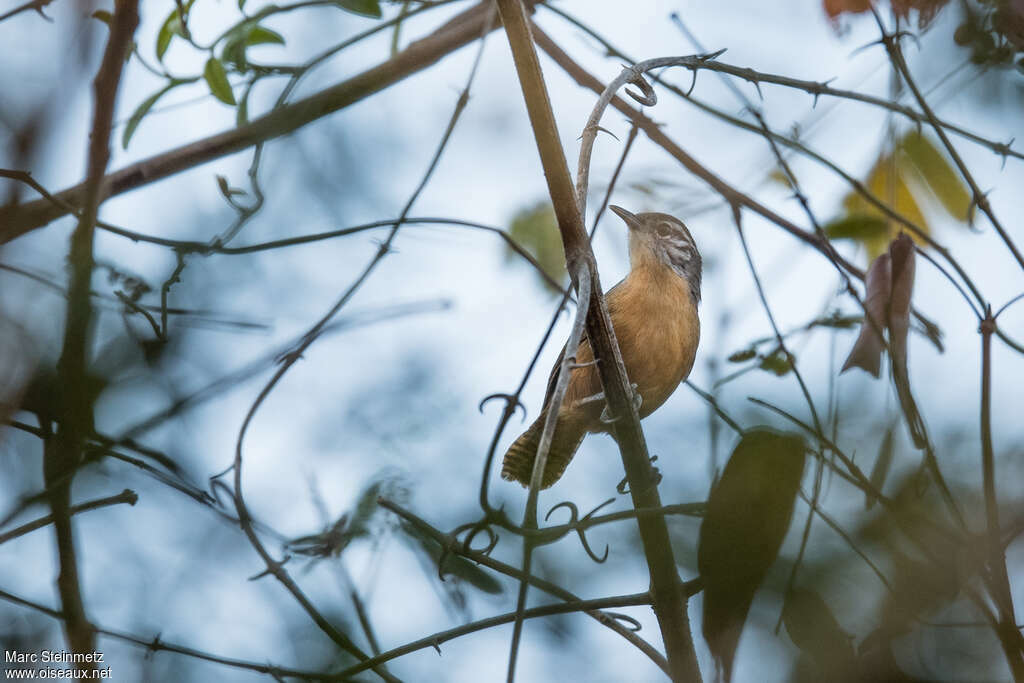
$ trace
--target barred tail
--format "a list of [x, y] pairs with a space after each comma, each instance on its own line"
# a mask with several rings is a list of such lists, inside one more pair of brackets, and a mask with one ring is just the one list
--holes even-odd
[[[525, 486], [529, 484], [547, 413], [542, 413], [540, 417], [510, 446], [504, 457], [501, 475], [505, 480], [516, 481]], [[564, 420], [559, 420], [548, 454], [541, 487], [548, 488], [558, 480], [575, 454], [585, 434], [585, 430], [580, 426], [569, 424]]]

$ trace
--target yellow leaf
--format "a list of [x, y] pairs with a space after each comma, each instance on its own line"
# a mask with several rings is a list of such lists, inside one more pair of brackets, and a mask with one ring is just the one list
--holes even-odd
[[[864, 182], [866, 189], [878, 200], [909, 221], [927, 235], [932, 231], [921, 210], [919, 203], [907, 181], [908, 175], [912, 178], [918, 177], [918, 172], [903, 149], [905, 137], [897, 142], [895, 152], [881, 153]], [[852, 238], [866, 246], [869, 259], [873, 260], [887, 249], [889, 242], [897, 236], [900, 231], [905, 230], [917, 241], [922, 241], [901, 223], [888, 217], [884, 212], [854, 189], [842, 200], [846, 213], [829, 224], [835, 231], [850, 230], [852, 234], [834, 236]], [[872, 217], [885, 224], [884, 230], [879, 223], [871, 221]]]
[[962, 221], [967, 221], [971, 200], [968, 189], [945, 155], [926, 137], [915, 130], [904, 137], [901, 147], [909, 166], [908, 170], [914, 172], [952, 218]]

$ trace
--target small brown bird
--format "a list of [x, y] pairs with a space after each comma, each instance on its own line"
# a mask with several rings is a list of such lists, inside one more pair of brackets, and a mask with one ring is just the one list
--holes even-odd
[[[607, 293], [606, 302], [630, 383], [634, 384], [641, 398], [639, 413], [642, 419], [661, 406], [687, 376], [692, 368], [699, 339], [698, 304], [700, 300], [702, 260], [694, 240], [684, 224], [672, 216], [662, 213], [633, 214], [617, 206], [609, 206], [611, 210], [624, 220], [629, 230], [630, 274]], [[609, 432], [610, 425], [601, 419], [605, 404], [604, 400], [582, 400], [602, 394], [602, 387], [589, 342], [583, 335], [565, 396], [561, 406], [542, 481], [543, 489], [559, 480], [587, 432]], [[547, 413], [556, 381], [561, 356], [550, 376], [543, 410], [535, 422], [510, 446], [503, 459], [502, 477], [528, 486]]]

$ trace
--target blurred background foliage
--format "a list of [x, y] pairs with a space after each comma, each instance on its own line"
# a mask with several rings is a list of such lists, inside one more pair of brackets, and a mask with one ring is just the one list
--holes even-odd
[[[668, 520], [682, 579], [699, 575], [703, 511], [726, 510], [713, 539], [742, 564], [767, 547], [736, 604], [691, 599], [690, 616], [706, 681], [723, 653], [705, 645], [707, 611], [740, 619], [733, 678], [738, 681], [999, 681], [1013, 678], [986, 612], [985, 504], [980, 467], [978, 320], [945, 275], [919, 258], [912, 302], [942, 333], [912, 324], [908, 377], [956, 511], [935, 481], [929, 455], [913, 445], [890, 374], [838, 373], [864, 318], [826, 258], [765, 220], [747, 215], [744, 228], [784, 345], [769, 326], [724, 200], [640, 135], [612, 196], [623, 207], [676, 213], [692, 230], [705, 259], [701, 346], [691, 382], [644, 423], [666, 503], [696, 504]], [[473, 44], [346, 109], [274, 139], [108, 200], [99, 217], [113, 225], [178, 243], [173, 246], [98, 233], [92, 303], [97, 313], [89, 372], [94, 429], [73, 489], [76, 504], [133, 489], [139, 501], [85, 511], [75, 517], [86, 606], [95, 624], [140, 641], [100, 636], [115, 681], [258, 680], [268, 675], [167, 650], [167, 643], [235, 660], [328, 673], [353, 664], [270, 577], [239, 528], [229, 491], [214, 483], [231, 461], [243, 417], [276, 368], [379, 250], [387, 225], [300, 244], [276, 242], [397, 218], [427, 169], [476, 54]], [[327, 619], [367, 650], [389, 648], [514, 608], [517, 582], [450, 551], [445, 541], [378, 504], [382, 497], [446, 533], [479, 519], [480, 476], [500, 411], [483, 397], [515, 390], [551, 318], [553, 286], [518, 252], [482, 229], [409, 222], [375, 272], [269, 397], [245, 440], [245, 493], [260, 535]], [[112, 170], [231, 129], [386, 62], [472, 5], [468, 2], [159, 2], [146, 3], [118, 103]], [[839, 253], [865, 270], [901, 231], [898, 213], [940, 245], [912, 235], [927, 256], [952, 255], [1000, 314], [999, 331], [1024, 339], [1024, 278], [975, 202], [956, 164], [930, 127], [865, 104], [735, 80], [785, 143], [783, 155]], [[56, 608], [56, 556], [50, 527], [8, 539], [2, 535], [49, 512], [42, 499], [41, 443], [63, 393], [57, 368], [67, 283], [67, 240], [74, 222], [66, 217], [4, 243], [0, 259], [0, 414], [11, 425], [0, 434], [0, 642], [5, 650], [65, 649], [59, 621], [16, 600]], [[866, 0], [810, 0], [777, 7], [754, 2], [617, 4], [553, 0], [534, 9], [537, 23], [602, 82], [619, 72], [610, 43], [638, 58], [701, 52], [673, 23], [674, 12], [729, 64], [864, 92], [918, 109], [886, 58]], [[886, 21], [915, 33], [902, 46], [937, 114], [993, 142], [988, 146], [953, 136], [957, 149], [1015, 240], [1021, 241], [1022, 138], [1024, 7], [1016, 0], [895, 1], [875, 5]], [[91, 109], [90, 88], [112, 18], [109, 2], [56, 2], [0, 6], [0, 168], [27, 172], [50, 192], [81, 182]], [[501, 229], [557, 283], [566, 283], [562, 249], [504, 36], [491, 34], [465, 112], [411, 216], [455, 219]], [[793, 183], [762, 136], [700, 107], [752, 124], [743, 101], [714, 74], [700, 72], [687, 98], [655, 86], [661, 102], [645, 110], [678, 144], [729, 183], [811, 232]], [[574, 613], [529, 620], [519, 658], [520, 680], [663, 681], [655, 664], [594, 620]], [[608, 561], [594, 564], [574, 534], [538, 550], [533, 573], [587, 599], [643, 591], [648, 579], [633, 521], [588, 528], [586, 542]], [[993, 342], [993, 424], [1002, 538], [1015, 605], [1023, 600], [1020, 391], [1024, 356], [997, 338]], [[403, 680], [500, 681], [507, 665], [510, 626], [495, 627], [416, 652], [388, 665]], [[542, 499], [542, 513], [564, 499], [598, 515], [629, 509], [614, 442], [591, 436], [561, 483]], [[733, 429], [771, 427], [807, 445], [802, 479], [751, 466], [738, 484], [726, 486], [736, 455], [753, 447]], [[542, 56], [567, 157], [595, 99]], [[623, 228], [614, 217], [602, 219], [593, 242], [607, 288], [628, 268]], [[530, 420], [540, 409], [547, 373], [569, 325], [562, 315], [521, 397]], [[592, 207], [599, 206], [624, 143], [602, 134], [595, 153]], [[27, 183], [0, 178], [0, 231], [39, 196]], [[471, 546], [515, 567], [521, 559], [519, 538], [499, 529], [476, 535]], [[518, 520], [525, 494], [491, 474], [490, 499]], [[784, 415], [814, 424], [793, 370], [801, 372], [833, 450]], [[649, 607], [626, 607], [648, 641], [661, 645]], [[854, 485], [840, 450], [885, 500]], [[789, 524], [728, 517], [770, 508]], [[610, 112], [602, 124], [623, 141], [629, 125]], [[685, 92], [691, 75], [665, 70], [658, 77]], [[519, 411], [498, 441], [499, 454], [518, 426]], [[845, 178], [813, 156], [826, 154]], [[563, 507], [547, 524], [565, 523]]]

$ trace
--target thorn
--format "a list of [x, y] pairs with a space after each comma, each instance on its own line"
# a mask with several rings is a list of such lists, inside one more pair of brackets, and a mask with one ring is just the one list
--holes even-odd
[[699, 61], [704, 62], [716, 60], [716, 59], [727, 51], [727, 48], [722, 48], [718, 50], [713, 52], [703, 54], [698, 56]]

